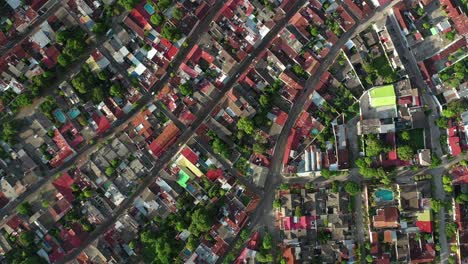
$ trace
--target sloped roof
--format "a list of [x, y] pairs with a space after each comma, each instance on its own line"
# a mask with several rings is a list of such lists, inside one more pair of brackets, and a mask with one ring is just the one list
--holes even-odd
[[68, 202], [73, 202], [75, 197], [74, 196], [71, 187], [74, 182], [74, 181], [71, 177], [67, 172], [65, 172], [51, 184], [63, 195]]

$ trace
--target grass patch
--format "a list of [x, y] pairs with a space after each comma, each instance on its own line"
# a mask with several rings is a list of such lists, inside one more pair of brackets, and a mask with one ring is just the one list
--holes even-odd
[[388, 78], [392, 78], [396, 75], [395, 74], [388, 61], [386, 57], [385, 56], [381, 56], [374, 59], [372, 63], [374, 68], [377, 72], [378, 75], [385, 79]]
[[424, 132], [422, 128], [418, 129], [414, 129], [404, 131], [408, 132], [410, 136], [410, 140], [406, 141], [402, 138], [402, 133], [404, 132], [401, 132], [397, 134], [398, 140], [398, 142], [404, 142], [409, 145], [412, 149], [416, 151], [420, 149], [424, 149], [425, 145], [424, 138]]

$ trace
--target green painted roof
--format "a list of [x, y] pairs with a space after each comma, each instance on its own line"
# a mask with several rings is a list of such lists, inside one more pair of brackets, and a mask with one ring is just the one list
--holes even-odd
[[437, 35], [438, 34], [438, 30], [434, 27], [433, 26], [430, 30], [431, 34], [433, 35]]
[[189, 175], [188, 175], [182, 170], [180, 170], [179, 175], [179, 180], [177, 182], [179, 185], [185, 188], [187, 187], [187, 183], [190, 178]]
[[387, 86], [383, 86], [372, 88], [369, 93], [371, 100], [371, 106], [374, 107], [387, 106], [396, 105], [396, 97], [394, 87], [393, 85], [385, 85]]

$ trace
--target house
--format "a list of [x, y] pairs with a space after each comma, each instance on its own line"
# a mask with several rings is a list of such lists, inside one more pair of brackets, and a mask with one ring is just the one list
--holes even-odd
[[59, 199], [63, 197], [64, 198], [70, 203], [72, 203], [75, 199], [72, 188], [71, 186], [75, 183], [74, 179], [66, 172], [65, 171], [62, 175], [52, 182], [52, 185], [56, 188], [59, 193], [58, 195]]
[[377, 214], [373, 216], [373, 224], [374, 228], [397, 228], [400, 226], [399, 219], [399, 213], [397, 208], [395, 207], [387, 207], [382, 209], [377, 209], [376, 213]]
[[431, 153], [430, 149], [419, 149], [417, 153], [418, 157], [418, 161], [420, 166], [430, 166], [432, 162], [431, 157]]
[[152, 142], [149, 146], [149, 149], [152, 154], [156, 157], [158, 157], [175, 141], [177, 136], [180, 132], [179, 128], [172, 122], [170, 124], [166, 126], [161, 134], [154, 140]]

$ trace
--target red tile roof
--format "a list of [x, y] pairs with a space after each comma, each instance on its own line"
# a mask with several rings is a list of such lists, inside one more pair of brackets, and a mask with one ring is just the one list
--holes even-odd
[[3, 45], [7, 43], [8, 41], [6, 36], [1, 30], [0, 33], [0, 45]]
[[126, 25], [139, 36], [142, 38], [146, 37], [145, 36], [145, 32], [143, 28], [133, 21], [131, 17], [127, 16], [123, 21], [124, 24]]
[[399, 222], [399, 213], [397, 208], [395, 207], [385, 207], [387, 208], [379, 209], [378, 208], [377, 213], [373, 218], [373, 224], [375, 228], [391, 228], [398, 227], [399, 225], [398, 220]]
[[433, 226], [431, 221], [416, 221], [416, 226], [423, 232], [428, 233], [432, 233], [433, 229]]
[[292, 128], [290, 133], [288, 137], [288, 139], [286, 145], [285, 151], [283, 157], [283, 165], [287, 165], [290, 157], [290, 152], [292, 148], [292, 145], [296, 135], [296, 129]]
[[277, 124], [281, 126], [284, 126], [285, 122], [286, 123], [288, 116], [288, 114], [283, 111], [279, 110], [281, 111], [277, 114], [276, 123]]
[[400, 9], [400, 6], [399, 8], [398, 5], [393, 8], [393, 9], [395, 16], [397, 19], [399, 23], [400, 27], [403, 31], [407, 32], [407, 25]]
[[207, 178], [212, 181], [214, 181], [219, 178], [223, 176], [224, 174], [222, 169], [210, 169], [206, 174]]
[[157, 157], [169, 146], [171, 142], [173, 142], [176, 138], [180, 131], [175, 124], [171, 122], [168, 126], [166, 126], [161, 134], [150, 144], [149, 148], [153, 155]]
[[54, 134], [53, 140], [57, 145], [59, 149], [58, 153], [57, 151], [55, 158], [54, 156], [50, 161], [50, 165], [53, 167], [56, 167], [61, 165], [65, 160], [75, 153], [75, 152], [70, 146], [58, 129], [55, 129]]
[[95, 113], [92, 116], [92, 117], [94, 121], [97, 125], [98, 126], [97, 131], [98, 134], [101, 134], [107, 131], [111, 126], [108, 120], [105, 116], [99, 116], [99, 114]]
[[49, 0], [32, 0], [32, 2], [30, 4], [31, 8], [36, 11], [37, 11]]
[[181, 152], [182, 155], [193, 164], [197, 164], [199, 158], [197, 154], [189, 147], [185, 147]]
[[309, 229], [311, 226], [311, 221], [313, 221], [313, 217], [309, 216], [303, 216], [298, 218], [294, 217], [287, 217], [283, 218], [284, 228], [286, 231], [292, 230]]
[[177, 47], [173, 46], [165, 53], [165, 57], [166, 57], [170, 60], [172, 60], [178, 52], [180, 50]]
[[451, 154], [452, 156], [456, 156], [460, 155], [462, 151], [460, 145], [460, 138], [457, 136], [453, 136], [448, 138], [449, 146], [450, 144]]
[[3, 192], [0, 192], [0, 209], [4, 207], [9, 203], [9, 199], [7, 198]]
[[75, 198], [73, 194], [73, 190], [71, 188], [72, 184], [73, 186], [74, 181], [71, 177], [67, 172], [65, 172], [51, 184], [62, 194], [69, 203], [73, 202]]
[[343, 1], [346, 5], [351, 11], [352, 13], [360, 19], [363, 19], [365, 15], [364, 14], [362, 10], [355, 4], [353, 0], [343, 0]]

